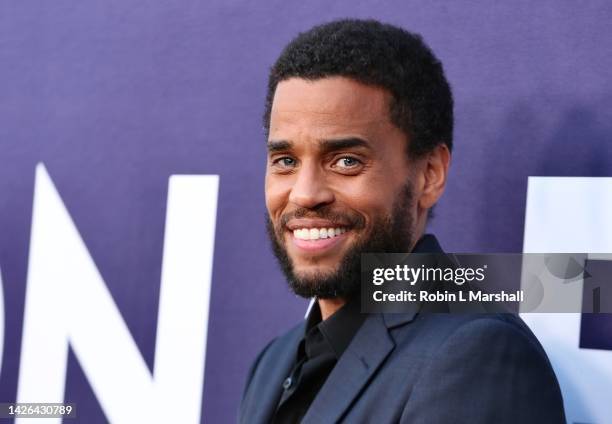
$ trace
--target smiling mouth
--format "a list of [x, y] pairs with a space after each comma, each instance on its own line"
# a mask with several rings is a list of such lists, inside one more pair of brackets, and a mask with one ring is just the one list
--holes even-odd
[[336, 227], [334, 228], [302, 228], [293, 230], [293, 235], [296, 239], [301, 240], [308, 240], [331, 239], [339, 236], [349, 230], [345, 227]]
[[346, 227], [310, 228], [299, 228], [288, 232], [290, 232], [293, 245], [301, 251], [310, 255], [315, 254], [323, 254], [329, 251], [339, 244], [341, 241], [346, 239], [347, 233], [350, 233], [350, 228]]

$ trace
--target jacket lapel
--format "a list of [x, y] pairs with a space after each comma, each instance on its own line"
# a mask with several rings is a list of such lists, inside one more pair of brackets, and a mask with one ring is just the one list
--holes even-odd
[[342, 415], [382, 364], [396, 345], [388, 333], [388, 328], [413, 320], [414, 314], [391, 314], [392, 325], [386, 320], [387, 316], [380, 314], [372, 314], [366, 320], [355, 336], [351, 343], [339, 360], [315, 398], [302, 422], [304, 424], [332, 423], [338, 421]]

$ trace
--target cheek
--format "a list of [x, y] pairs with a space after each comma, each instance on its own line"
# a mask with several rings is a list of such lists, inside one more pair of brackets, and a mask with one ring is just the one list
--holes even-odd
[[284, 181], [282, 181], [272, 176], [267, 175], [265, 182], [265, 201], [268, 212], [271, 218], [277, 218], [286, 206], [291, 186]]
[[366, 228], [372, 226], [374, 222], [379, 220], [383, 217], [387, 217], [391, 212], [394, 200], [393, 191], [389, 188], [390, 184], [384, 184], [384, 183], [376, 181], [355, 181], [351, 183], [338, 186], [338, 194], [337, 199], [346, 207], [351, 209], [361, 215], [365, 220]]

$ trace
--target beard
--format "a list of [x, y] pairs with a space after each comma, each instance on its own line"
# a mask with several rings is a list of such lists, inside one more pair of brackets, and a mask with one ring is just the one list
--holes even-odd
[[326, 207], [315, 209], [299, 209], [287, 216], [282, 217], [279, 228], [275, 229], [270, 217], [266, 214], [266, 227], [272, 246], [273, 251], [292, 291], [299, 296], [306, 298], [332, 299], [339, 298], [347, 300], [358, 295], [361, 287], [361, 253], [395, 253], [406, 252], [412, 244], [414, 237], [414, 223], [412, 217], [409, 213], [413, 205], [413, 192], [412, 185], [408, 182], [402, 188], [396, 197], [390, 215], [374, 219], [369, 233], [348, 250], [334, 271], [328, 272], [315, 272], [306, 276], [297, 274], [285, 245], [284, 233], [285, 223], [291, 218], [305, 217], [327, 219], [333, 222], [341, 218], [347, 222], [351, 223], [350, 230], [355, 231], [364, 228], [365, 223], [362, 217], [353, 217], [334, 212]]

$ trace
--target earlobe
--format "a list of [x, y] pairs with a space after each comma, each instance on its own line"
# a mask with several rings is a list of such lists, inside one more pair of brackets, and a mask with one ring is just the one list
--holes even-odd
[[430, 152], [425, 159], [423, 172], [424, 180], [423, 192], [419, 200], [420, 207], [424, 209], [429, 209], [436, 203], [443, 193], [446, 185], [447, 178], [451, 155], [449, 150], [445, 143], [441, 143]]

